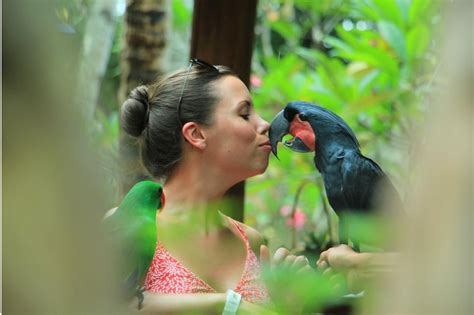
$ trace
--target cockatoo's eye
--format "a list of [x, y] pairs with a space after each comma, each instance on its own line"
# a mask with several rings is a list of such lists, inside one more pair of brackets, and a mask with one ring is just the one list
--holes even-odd
[[300, 120], [305, 121], [309, 120], [308, 119], [307, 115], [304, 113], [300, 113], [299, 116]]

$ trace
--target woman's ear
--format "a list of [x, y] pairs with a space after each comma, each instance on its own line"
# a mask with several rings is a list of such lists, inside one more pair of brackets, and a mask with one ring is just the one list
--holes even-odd
[[195, 122], [188, 122], [182, 127], [182, 131], [184, 139], [191, 145], [196, 148], [201, 150], [205, 149], [206, 145], [206, 139], [201, 126]]

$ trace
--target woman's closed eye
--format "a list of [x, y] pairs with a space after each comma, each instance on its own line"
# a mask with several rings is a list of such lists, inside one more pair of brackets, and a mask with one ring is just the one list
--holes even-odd
[[248, 101], [244, 101], [239, 104], [239, 116], [248, 121], [249, 119], [250, 121], [250, 116], [251, 116], [253, 111], [251, 103]]
[[240, 115], [243, 119], [248, 120], [249, 120], [250, 116], [250, 114], [242, 114]]

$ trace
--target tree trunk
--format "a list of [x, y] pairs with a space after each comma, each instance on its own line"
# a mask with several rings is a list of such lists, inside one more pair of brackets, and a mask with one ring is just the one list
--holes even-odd
[[[127, 0], [127, 4], [125, 16], [125, 40], [121, 63], [122, 70], [120, 87], [118, 96], [120, 107], [126, 99], [132, 89], [139, 85], [150, 83], [164, 72], [165, 51], [167, 38], [170, 3], [166, 0]], [[138, 181], [147, 177], [139, 158], [138, 147], [135, 140], [121, 131], [120, 139], [121, 177], [120, 197], [122, 196]]]
[[[222, 1], [206, 0], [195, 0], [193, 19], [193, 25], [191, 45], [191, 57], [197, 57], [214, 64], [221, 64], [231, 67], [239, 76], [242, 81], [249, 87], [251, 60], [253, 50], [254, 28], [256, 16], [257, 0]], [[230, 189], [227, 194], [232, 203], [231, 208], [228, 212], [228, 214], [239, 221], [243, 221], [244, 197], [244, 182], [241, 182]]]
[[116, 0], [105, 0], [94, 2], [91, 7], [90, 16], [87, 21], [82, 45], [78, 78], [78, 88], [76, 98], [77, 103], [84, 112], [86, 120], [89, 121], [93, 118], [99, 95], [102, 80], [106, 70], [114, 37], [115, 28], [116, 6]]

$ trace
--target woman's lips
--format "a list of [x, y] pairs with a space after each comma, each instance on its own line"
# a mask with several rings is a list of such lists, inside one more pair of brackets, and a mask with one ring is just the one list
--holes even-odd
[[268, 142], [265, 142], [259, 145], [259, 147], [260, 147], [266, 150], [271, 151], [271, 147], [272, 149], [270, 141], [266, 141]]

